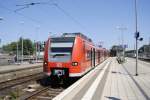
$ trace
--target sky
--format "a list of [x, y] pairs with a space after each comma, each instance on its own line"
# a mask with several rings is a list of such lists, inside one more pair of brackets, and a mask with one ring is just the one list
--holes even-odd
[[[135, 41], [134, 35], [135, 31], [135, 21], [134, 4], [134, 0], [0, 0], [0, 18], [4, 19], [0, 21], [0, 36], [1, 42], [0, 46], [9, 43], [13, 41], [17, 41], [18, 38], [22, 36], [22, 37], [31, 39], [33, 41], [43, 41], [47, 40], [50, 35], [59, 35], [63, 33], [69, 33], [80, 32], [84, 34], [93, 40], [95, 44], [101, 43], [104, 47], [109, 48], [113, 45], [117, 45], [122, 43], [121, 39], [123, 35], [124, 44], [128, 45], [128, 49], [134, 49]], [[150, 0], [137, 0], [138, 20], [138, 31], [140, 32], [140, 36], [145, 39], [139, 43], [139, 47], [144, 44], [148, 44], [150, 36], [150, 19], [149, 21], [150, 15]], [[25, 7], [27, 6], [16, 6], [19, 5], [24, 5], [35, 2], [36, 3], [43, 3]], [[17, 10], [23, 7], [27, 8], [20, 10]], [[57, 6], [53, 5], [57, 3]], [[122, 28], [125, 30], [120, 30]]]

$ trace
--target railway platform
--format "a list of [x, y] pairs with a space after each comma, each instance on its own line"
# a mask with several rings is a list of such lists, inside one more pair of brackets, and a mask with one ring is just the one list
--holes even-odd
[[118, 63], [115, 57], [114, 58], [110, 58], [106, 60], [101, 64], [99, 65], [83, 77], [72, 85], [57, 96], [52, 100], [150, 100], [150, 63], [142, 61], [139, 61], [138, 72], [138, 76], [135, 76], [135, 59], [130, 58], [126, 58], [126, 59], [125, 63], [121, 64]]

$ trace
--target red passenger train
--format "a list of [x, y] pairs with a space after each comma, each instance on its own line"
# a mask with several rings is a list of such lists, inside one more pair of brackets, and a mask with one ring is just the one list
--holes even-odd
[[99, 48], [94, 45], [91, 39], [88, 38], [84, 35], [80, 33], [64, 33], [62, 36], [58, 37], [49, 38], [46, 43], [45, 46], [44, 60], [43, 69], [47, 76], [57, 77], [61, 78], [76, 77], [81, 77], [97, 65], [101, 63], [103, 61], [108, 57], [108, 52], [107, 50], [103, 48]]

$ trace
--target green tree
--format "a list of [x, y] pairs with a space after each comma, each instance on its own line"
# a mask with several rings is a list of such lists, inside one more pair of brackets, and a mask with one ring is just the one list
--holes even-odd
[[[32, 55], [33, 54], [35, 49], [34, 46], [33, 42], [29, 39], [23, 39], [23, 52], [24, 50], [23, 54], [26, 55]], [[17, 42], [10, 42], [12, 43], [3, 46], [3, 50], [7, 53], [11, 53], [16, 54], [17, 52]], [[18, 48], [19, 54], [21, 54], [22, 46], [22, 38], [20, 38], [18, 42]]]

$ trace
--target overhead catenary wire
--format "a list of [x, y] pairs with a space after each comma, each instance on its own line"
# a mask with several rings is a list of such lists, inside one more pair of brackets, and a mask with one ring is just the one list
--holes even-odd
[[69, 18], [77, 24], [84, 29], [86, 28], [77, 20], [72, 16], [70, 15], [72, 14], [70, 14], [57, 4], [55, 3], [54, 2], [54, 6], [60, 10], [62, 12]]
[[[87, 31], [87, 28], [82, 24], [74, 17], [68, 12], [59, 5], [57, 4], [59, 3], [53, 3], [53, 5], [57, 8], [63, 13], [70, 19], [76, 23], [76, 24], [79, 25], [78, 27], [82, 28], [86, 33], [87, 34], [91, 32]], [[52, 2], [53, 2], [53, 1], [52, 0]]]
[[29, 3], [20, 5], [15, 5], [17, 6], [21, 6], [21, 8], [16, 9], [15, 12], [17, 12], [26, 8], [30, 8], [28, 7], [31, 6], [39, 4], [47, 4], [49, 2], [35, 2], [37, 3], [31, 2], [33, 3]]
[[25, 18], [26, 19], [31, 21], [37, 24], [41, 24], [41, 22], [30, 17], [18, 12], [16, 12], [13, 10], [6, 7], [1, 4], [0, 3], [0, 8], [4, 9], [8, 11], [16, 14]]
[[34, 2], [20, 5], [15, 5], [18, 6], [22, 6], [22, 7], [15, 10], [15, 12], [18, 12], [26, 8], [29, 8], [31, 6], [42, 4], [41, 5], [43, 4], [51, 6], [54, 6], [59, 10], [70, 19], [74, 22], [80, 27], [84, 30], [86, 31], [86, 28], [77, 20], [75, 19], [77, 18], [75, 18], [69, 13], [61, 7], [60, 8], [60, 4], [59, 6], [58, 4], [53, 2], [52, 0], [50, 4], [50, 2]]
[[24, 18], [29, 20], [37, 24], [38, 23], [39, 24], [43, 23], [35, 19], [25, 15], [21, 13], [18, 12], [22, 10], [23, 10], [30, 7], [30, 6], [41, 5], [45, 5], [54, 6], [59, 10], [70, 19], [75, 23], [79, 26], [77, 27], [79, 27], [86, 32], [87, 35], [88, 33], [88, 32], [84, 26], [74, 17], [64, 9], [62, 8], [64, 7], [62, 7], [56, 3], [52, 1], [53, 2], [34, 2], [18, 5], [15, 6], [21, 7], [15, 10], [10, 9], [6, 7], [1, 4], [0, 3], [0, 8], [2, 8], [10, 12], [12, 12], [20, 16], [24, 17]]
[[23, 9], [28, 8], [29, 8], [29, 5], [28, 5], [26, 6], [25, 6], [15, 10], [14, 12], [17, 12]]

